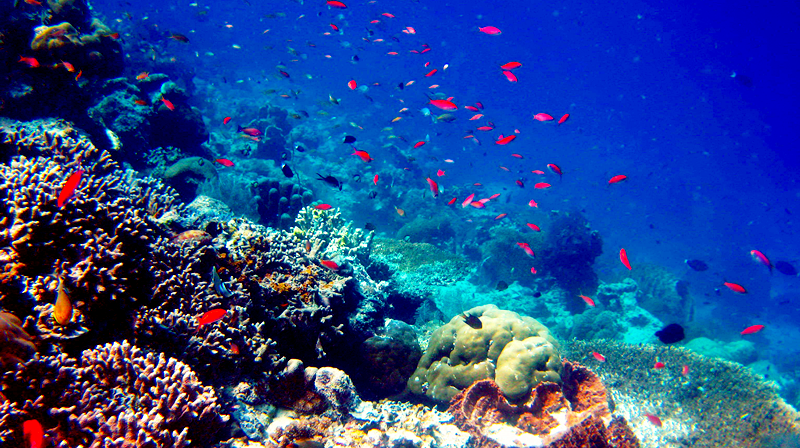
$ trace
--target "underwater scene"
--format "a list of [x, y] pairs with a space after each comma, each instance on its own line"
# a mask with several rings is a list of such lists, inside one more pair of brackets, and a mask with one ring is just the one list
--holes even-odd
[[650, 0], [573, 1], [327, 0], [0, 0], [0, 447], [160, 448], [165, 447], [235, 448], [702, 447], [800, 448], [800, 205], [799, 102], [800, 6], [795, 2], [705, 4], [701, 2]]

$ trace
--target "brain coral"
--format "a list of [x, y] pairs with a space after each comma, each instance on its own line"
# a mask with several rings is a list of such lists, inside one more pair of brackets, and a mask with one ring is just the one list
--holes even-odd
[[538, 384], [544, 381], [561, 383], [562, 366], [556, 342], [547, 328], [534, 319], [511, 311], [501, 310], [493, 305], [484, 305], [468, 310], [466, 314], [479, 317], [483, 326], [478, 330], [466, 324], [462, 316], [456, 316], [432, 334], [428, 347], [408, 383], [411, 392], [441, 402], [449, 401], [459, 392], [476, 381], [484, 379], [494, 379], [506, 397], [513, 402], [522, 399]]

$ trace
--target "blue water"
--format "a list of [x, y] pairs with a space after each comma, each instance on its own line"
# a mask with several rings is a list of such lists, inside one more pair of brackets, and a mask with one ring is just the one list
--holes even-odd
[[[733, 340], [748, 325], [763, 324], [768, 328], [754, 338], [764, 359], [796, 367], [797, 354], [785, 338], [800, 333], [800, 281], [754, 263], [749, 253], [753, 248], [800, 268], [800, 199], [797, 112], [800, 7], [795, 3], [728, 3], [722, 8], [712, 3], [680, 1], [531, 2], [510, 0], [495, 8], [488, 2], [395, 1], [349, 2], [346, 10], [328, 8], [323, 1], [235, 1], [98, 3], [93, 7], [122, 33], [125, 48], [131, 55], [128, 76], [148, 69], [145, 47], [154, 46], [160, 56], [173, 56], [175, 61], [160, 70], [191, 71], [202, 86], [191, 100], [203, 111], [209, 131], [220, 131], [223, 116], [245, 125], [259, 107], [269, 104], [310, 112], [310, 122], [321, 128], [335, 122], [344, 126], [328, 130], [336, 139], [350, 133], [375, 160], [369, 166], [358, 161], [345, 144], [333, 153], [315, 154], [349, 173], [363, 173], [362, 184], [347, 181], [343, 192], [316, 187], [317, 196], [325, 202], [358, 202], [343, 211], [350, 220], [377, 222], [379, 232], [392, 237], [399, 224], [389, 203], [377, 210], [365, 198], [375, 172], [397, 183], [376, 187], [382, 196], [390, 196], [410, 216], [431, 216], [454, 195], [459, 204], [474, 182], [485, 184], [484, 194], [503, 193], [486, 207], [513, 218], [529, 212], [526, 202], [535, 197], [543, 210], [581, 210], [604, 240], [604, 252], [594, 268], [608, 282], [624, 274], [617, 250], [626, 248], [632, 263], [658, 263], [688, 281], [696, 301], [696, 321], [723, 330], [722, 339]], [[467, 110], [458, 110], [456, 123], [433, 123], [419, 112], [435, 92], [442, 92], [460, 106], [483, 102], [485, 117], [497, 126], [492, 132], [474, 132], [481, 146], [461, 138], [476, 127]], [[510, 61], [521, 61], [517, 83], [508, 82], [497, 66]], [[561, 126], [531, 119], [538, 112], [572, 116]], [[530, 172], [556, 162], [564, 171], [563, 180]], [[687, 258], [703, 259], [712, 267], [705, 273], [693, 272], [682, 263]], [[296, 99], [282, 99], [262, 93], [265, 89], [300, 90]], [[433, 201], [424, 181], [428, 175], [439, 181], [443, 193]], [[721, 286], [724, 280], [746, 285], [749, 295], [735, 295]], [[492, 140], [519, 130], [518, 138], [507, 146], [497, 146]], [[180, 32], [191, 39], [187, 45], [165, 38], [168, 32]], [[369, 87], [365, 95], [346, 87], [351, 79]], [[478, 26], [500, 27], [499, 37], [479, 33]], [[606, 187], [609, 177], [625, 173], [627, 182]], [[534, 191], [533, 184], [544, 180], [555, 185], [547, 191]], [[385, 126], [409, 141], [386, 140]], [[382, 145], [395, 142], [413, 162]], [[390, 122], [404, 106], [410, 110], [399, 123]], [[294, 169], [312, 178], [315, 170], [299, 165]], [[465, 223], [473, 210], [455, 207]], [[284, 65], [291, 78], [280, 77], [277, 65]], [[328, 104], [328, 95], [341, 99], [339, 107]], [[412, 150], [413, 142], [428, 139], [427, 145]], [[413, 80], [415, 84], [400, 91], [396, 85]], [[417, 30], [413, 35], [400, 32], [407, 25]], [[397, 168], [410, 168], [406, 176], [397, 175]], [[427, 79], [424, 75], [435, 67], [440, 71]], [[474, 222], [474, 226], [487, 227], [494, 223]], [[331, 22], [342, 31], [332, 33]]]

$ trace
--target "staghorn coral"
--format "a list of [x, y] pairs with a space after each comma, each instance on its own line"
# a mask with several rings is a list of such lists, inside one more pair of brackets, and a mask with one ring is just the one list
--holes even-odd
[[[212, 389], [201, 384], [188, 366], [174, 359], [146, 353], [124, 341], [120, 343], [108, 344], [84, 351], [80, 359], [70, 358], [66, 354], [37, 357], [2, 376], [2, 387], [9, 400], [7, 406], [15, 415], [24, 414], [26, 419], [38, 419], [45, 428], [46, 436], [54, 447], [60, 444], [77, 447], [101, 446], [122, 447], [134, 445], [139, 447], [182, 446], [209, 446], [229, 418], [223, 414]], [[3, 418], [0, 422], [0, 433], [11, 433], [10, 441], [22, 446], [22, 436], [5, 425], [12, 424], [14, 419]]]
[[311, 252], [308, 256], [324, 259], [333, 259], [337, 257], [345, 260], [350, 259], [356, 259], [364, 265], [368, 264], [374, 232], [364, 230], [359, 228], [353, 229], [353, 222], [346, 222], [341, 216], [341, 212], [337, 209], [324, 211], [309, 207], [305, 207], [298, 213], [295, 226], [292, 232], [296, 238], [312, 242]]
[[478, 380], [495, 378], [503, 393], [512, 401], [523, 400], [534, 386], [543, 381], [561, 382], [561, 364], [556, 341], [550, 334], [548, 329], [532, 318], [509, 311], [501, 310], [493, 305], [483, 305], [470, 310], [464, 313], [479, 317], [483, 326], [478, 330], [466, 324], [462, 316], [456, 316], [432, 334], [428, 347], [407, 384], [413, 394], [441, 402], [450, 400], [460, 391]]
[[[453, 421], [461, 429], [473, 435], [475, 446], [485, 447], [518, 446], [531, 446], [555, 448], [574, 448], [590, 446], [600, 448], [638, 448], [639, 444], [623, 417], [612, 417], [607, 404], [605, 387], [594, 373], [579, 364], [563, 361], [563, 386], [549, 382], [539, 383], [525, 402], [515, 405], [509, 403], [498, 385], [490, 379], [477, 381], [454, 397], [448, 410], [454, 417]], [[607, 427], [605, 421], [610, 419]]]

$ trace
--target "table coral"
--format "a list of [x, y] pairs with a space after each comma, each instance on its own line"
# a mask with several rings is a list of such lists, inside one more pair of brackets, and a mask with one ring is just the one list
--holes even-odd
[[561, 364], [557, 344], [548, 329], [532, 318], [509, 311], [501, 310], [493, 305], [485, 305], [468, 310], [465, 314], [476, 316], [481, 320], [482, 327], [477, 329], [466, 324], [462, 316], [456, 316], [432, 334], [428, 347], [408, 383], [409, 389], [413, 394], [441, 402], [449, 401], [459, 392], [476, 381], [484, 379], [495, 379], [505, 395], [514, 402], [524, 399], [534, 386], [543, 381], [561, 382]]
[[[191, 445], [207, 447], [229, 418], [222, 413], [213, 389], [202, 385], [189, 367], [175, 359], [146, 353], [126, 342], [103, 345], [83, 352], [79, 360], [63, 354], [36, 357], [3, 376], [0, 380], [10, 408], [15, 414], [23, 413], [26, 419], [37, 419], [43, 424], [47, 438], [52, 446], [64, 444], [77, 447], [100, 446], [129, 446], [154, 447], [163, 446], [182, 447]], [[12, 437], [6, 440], [17, 446], [22, 446], [22, 435], [3, 425], [13, 423], [3, 418], [0, 422], [0, 433], [11, 433]]]

